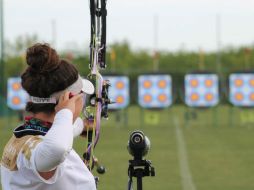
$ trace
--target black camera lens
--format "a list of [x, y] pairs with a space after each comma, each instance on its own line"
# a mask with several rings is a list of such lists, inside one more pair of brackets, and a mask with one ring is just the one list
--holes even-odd
[[138, 133], [134, 133], [130, 138], [133, 144], [141, 144], [143, 141], [143, 134]]
[[141, 160], [143, 156], [145, 156], [148, 152], [150, 148], [150, 143], [149, 139], [145, 136], [143, 132], [141, 131], [135, 130], [137, 131], [132, 132], [129, 139], [127, 147], [129, 152], [133, 157], [134, 155], [134, 159], [138, 159]]

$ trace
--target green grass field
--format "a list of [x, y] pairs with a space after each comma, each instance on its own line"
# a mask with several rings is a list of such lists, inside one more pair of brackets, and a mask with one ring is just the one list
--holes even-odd
[[[128, 177], [127, 175], [128, 161], [131, 157], [126, 148], [129, 135], [134, 129], [141, 129], [150, 139], [152, 146], [150, 151], [146, 158], [151, 160], [156, 172], [156, 177], [145, 177], [143, 180], [144, 190], [250, 190], [254, 190], [254, 160], [254, 111], [250, 110], [243, 110], [226, 106], [222, 106], [208, 110], [196, 110], [187, 108], [183, 106], [175, 106], [167, 110], [159, 111], [144, 111], [137, 107], [131, 107], [124, 113], [111, 113], [111, 118], [107, 121], [103, 121], [101, 132], [101, 137], [96, 149], [95, 154], [103, 165], [108, 169], [104, 175], [100, 175], [99, 190], [117, 190], [126, 189]], [[17, 118], [0, 118], [1, 133], [0, 136], [0, 152], [11, 134], [11, 130], [17, 123]], [[75, 148], [81, 155], [85, 144], [84, 139], [78, 138], [75, 143]], [[124, 122], [124, 115], [128, 116], [127, 121]]]

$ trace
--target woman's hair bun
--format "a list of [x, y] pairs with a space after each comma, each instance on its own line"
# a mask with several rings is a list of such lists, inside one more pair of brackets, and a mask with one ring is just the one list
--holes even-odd
[[38, 43], [34, 45], [27, 49], [26, 55], [26, 59], [27, 63], [30, 67], [31, 70], [37, 73], [43, 73], [50, 72], [58, 68], [59, 64], [60, 64], [59, 57], [57, 53], [54, 49], [49, 46], [49, 44], [44, 44]]

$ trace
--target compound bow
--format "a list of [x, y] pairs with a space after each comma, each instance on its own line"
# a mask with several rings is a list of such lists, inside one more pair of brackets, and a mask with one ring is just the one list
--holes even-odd
[[88, 141], [87, 144], [87, 148], [83, 156], [84, 161], [90, 170], [93, 169], [94, 164], [97, 159], [93, 156], [93, 151], [99, 139], [100, 133], [101, 118], [108, 118], [108, 104], [111, 104], [109, 97], [108, 98], [109, 81], [103, 79], [102, 75], [99, 73], [100, 69], [106, 69], [106, 18], [107, 14], [106, 5], [106, 0], [90, 0], [91, 27], [90, 53], [90, 60], [89, 67], [91, 71], [87, 78], [94, 84], [95, 88], [95, 93], [87, 98], [89, 106], [86, 107], [85, 115], [87, 119], [93, 123], [93, 130], [91, 131], [87, 130], [87, 137]]

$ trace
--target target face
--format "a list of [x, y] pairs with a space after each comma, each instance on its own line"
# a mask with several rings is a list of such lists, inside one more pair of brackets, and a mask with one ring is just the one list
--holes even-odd
[[121, 109], [126, 108], [129, 104], [130, 99], [128, 98], [130, 97], [129, 90], [129, 78], [125, 76], [105, 76], [104, 78], [105, 80], [109, 80], [111, 85], [109, 89], [109, 97], [114, 103], [109, 105], [109, 109]]
[[231, 74], [229, 77], [229, 97], [230, 101], [234, 106], [245, 107], [253, 107], [254, 105], [254, 72], [253, 74], [249, 73], [240, 73], [236, 74]]
[[145, 108], [162, 108], [169, 107], [172, 103], [173, 100], [172, 95], [172, 81], [171, 76], [167, 75], [140, 75], [138, 79], [138, 98], [140, 106], [144, 107]]
[[193, 107], [211, 107], [217, 105], [219, 101], [219, 83], [218, 76], [215, 74], [187, 74], [185, 77], [185, 102], [188, 106]]
[[22, 88], [21, 83], [21, 79], [17, 77], [18, 78], [10, 78], [8, 79], [7, 90], [7, 103], [8, 107], [9, 107], [14, 110], [24, 110], [25, 108], [28, 97], [28, 95]]

